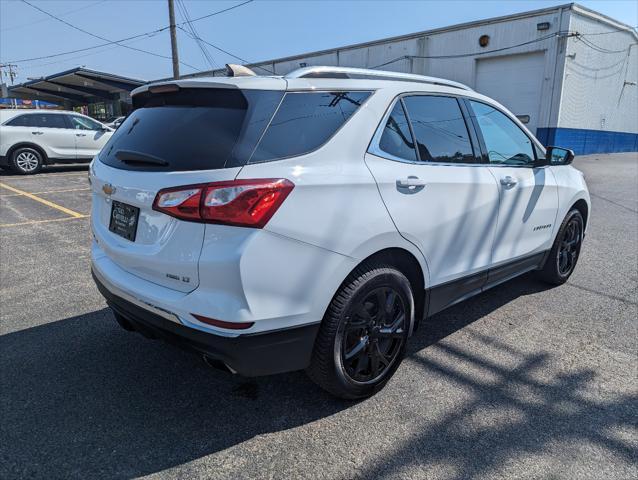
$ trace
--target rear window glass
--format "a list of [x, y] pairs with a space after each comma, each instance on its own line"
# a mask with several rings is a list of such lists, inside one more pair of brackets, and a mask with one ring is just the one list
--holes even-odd
[[116, 131], [99, 155], [101, 162], [114, 167], [129, 170], [182, 171], [227, 168], [245, 164], [282, 98], [284, 92], [276, 91], [225, 89], [182, 89], [178, 91], [159, 94], [144, 93], [133, 97], [134, 110]]
[[254, 163], [301, 155], [316, 149], [325, 143], [358, 109], [372, 92], [291, 92], [287, 93], [250, 161]]

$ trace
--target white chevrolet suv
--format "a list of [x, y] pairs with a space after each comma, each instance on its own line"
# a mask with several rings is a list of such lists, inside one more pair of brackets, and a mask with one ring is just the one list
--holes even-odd
[[89, 162], [100, 150], [112, 135], [113, 129], [89, 117], [70, 111], [42, 110], [21, 110], [13, 109], [0, 111], [0, 167], [8, 167], [18, 174], [35, 174], [46, 164], [61, 163]]
[[565, 282], [574, 270], [589, 217], [590, 201], [583, 175], [570, 165], [574, 153], [557, 147], [544, 148], [506, 108], [463, 85], [431, 77], [337, 67], [306, 67], [282, 77], [235, 76], [170, 81], [143, 86], [133, 92], [133, 111], [92, 163], [92, 273], [121, 327], [195, 349], [208, 360], [239, 374], [253, 376], [304, 369], [319, 386], [342, 398], [363, 398], [380, 389], [399, 367], [408, 340], [421, 319], [523, 273], [536, 269], [541, 278], [556, 285]]

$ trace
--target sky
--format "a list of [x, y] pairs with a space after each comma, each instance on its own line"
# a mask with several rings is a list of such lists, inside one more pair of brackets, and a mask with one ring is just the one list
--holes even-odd
[[[347, 1], [255, 0], [244, 5], [193, 23], [200, 38], [248, 62], [259, 61], [415, 32], [460, 23], [564, 4], [568, 1], [524, 0], [497, 0]], [[145, 80], [164, 78], [172, 75], [171, 60], [114, 45], [62, 56], [29, 60], [35, 58], [100, 45], [106, 42], [91, 36], [89, 32], [111, 41], [118, 40], [158, 30], [169, 25], [167, 0], [26, 0], [31, 4], [88, 33], [80, 31], [39, 11], [21, 0], [0, 0], [0, 65], [9, 62], [17, 64], [16, 84], [79, 66]], [[179, 68], [182, 74], [222, 67], [226, 63], [241, 63], [234, 57], [208, 46], [206, 55], [194, 40], [178, 29], [178, 43], [180, 60], [186, 63]], [[634, 0], [584, 0], [577, 3], [635, 27], [638, 23], [638, 3]], [[191, 19], [238, 5], [247, 0], [176, 0], [176, 22], [184, 22], [184, 17], [177, 4], [181, 1]], [[170, 58], [170, 41], [168, 29], [158, 33], [139, 37], [125, 43], [130, 46]]]

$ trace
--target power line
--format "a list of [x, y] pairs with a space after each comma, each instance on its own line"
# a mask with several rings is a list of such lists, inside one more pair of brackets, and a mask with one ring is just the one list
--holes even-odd
[[629, 27], [629, 29], [602, 32], [582, 33], [579, 35], [583, 36], [594, 36], [611, 34], [626, 33], [632, 33], [631, 30], [635, 31], [638, 27], [638, 26]]
[[17, 60], [13, 60], [10, 62], [18, 63], [22, 63], [39, 60], [53, 58], [76, 53], [83, 52], [110, 45], [116, 45], [123, 42], [147, 36], [149, 38], [169, 28], [168, 26], [159, 29], [141, 34], [135, 35], [114, 41], [111, 41], [97, 45], [54, 54]]
[[193, 36], [195, 41], [203, 55], [205, 60], [207, 61], [211, 68], [216, 68], [217, 66], [212, 56], [203, 43], [199, 37], [199, 35], [195, 27], [191, 22], [190, 16], [183, 0], [177, 0], [177, 5], [183, 18], [186, 20], [188, 29], [190, 30]]
[[[26, 27], [47, 21], [46, 18], [23, 24], [15, 25], [1, 29], [0, 28], [0, 32], [9, 31]], [[70, 10], [58, 15], [63, 16], [68, 15], [94, 6], [98, 4], [103, 3], [108, 0], [100, 0], [76, 9]]]
[[608, 54], [621, 53], [625, 53], [632, 45], [636, 45], [636, 43], [631, 44], [626, 48], [622, 50], [610, 50], [606, 48], [602, 47], [579, 35], [577, 35], [577, 39], [587, 46], [596, 51], [600, 53]]
[[[50, 17], [78, 31], [103, 41], [112, 42], [111, 40], [78, 27], [65, 20], [58, 17], [33, 4], [26, 0], [22, 0], [22, 2]], [[121, 47], [147, 54], [157, 57], [166, 59], [170, 59], [171, 57], [153, 52], [122, 44], [118, 41], [112, 41], [117, 45]], [[199, 70], [199, 69], [184, 62], [179, 62], [195, 70]]]
[[202, 47], [206, 54], [210, 59], [213, 65], [218, 66], [218, 64], [215, 60], [213, 56], [203, 43], [201, 39], [201, 36], [194, 23], [191, 21], [189, 13], [186, 7], [186, 4], [184, 0], [179, 0], [182, 5], [187, 16], [190, 22], [188, 24], [193, 33], [198, 37], [198, 44]]
[[414, 55], [404, 55], [378, 65], [369, 68], [374, 69], [394, 63], [398, 61], [412, 58], [423, 59], [449, 59], [471, 57], [504, 51], [515, 48], [546, 40], [553, 37], [561, 35], [561, 31], [541, 37], [530, 41], [524, 42], [518, 44], [491, 50], [470, 53], [443, 55], [424, 56]]
[[[169, 29], [169, 25], [147, 32], [131, 36], [114, 41], [110, 41], [101, 44], [83, 48], [42, 56], [16, 60], [12, 60], [4, 63], [23, 63], [31, 61], [53, 58], [76, 53], [87, 51], [106, 46], [116, 44], [135, 39], [145, 37], [145, 36], [150, 37]], [[194, 22], [220, 14], [242, 6], [252, 2], [253, 0], [249, 0], [231, 7], [214, 12], [192, 20]], [[180, 26], [187, 22], [183, 22], [177, 25]]]
[[559, 32], [554, 34], [550, 34], [540, 38], [518, 44], [491, 50], [464, 54], [442, 55], [425, 56], [411, 55], [404, 55], [370, 68], [374, 69], [394, 63], [398, 61], [412, 58], [423, 59], [451, 59], [477, 56], [504, 51], [542, 41], [549, 39], [556, 36], [575, 37], [591, 48], [596, 50], [601, 53], [617, 53], [626, 52], [628, 49], [620, 50], [609, 50], [599, 46], [588, 40], [582, 37], [589, 35], [596, 35], [606, 33], [617, 33], [615, 32], [601, 32], [590, 34], [580, 34], [576, 32]]
[[[398, 57], [370, 68], [376, 69], [402, 60], [414, 58], [423, 59], [450, 59], [477, 56], [504, 51], [546, 40], [555, 36], [575, 36], [589, 47], [602, 53], [619, 53], [624, 52], [628, 50], [607, 50], [582, 37], [615, 33], [624, 33], [628, 30], [610, 32], [597, 32], [582, 34], [574, 32], [560, 32], [529, 41], [493, 50], [461, 54], [428, 56], [406, 55]], [[75, 26], [31, 4], [25, 0], [21, 0], [25, 3], [59, 21], [75, 29], [99, 39], [106, 40], [106, 43], [84, 48], [44, 56], [15, 60], [6, 63], [22, 63], [39, 60], [46, 59], [88, 51], [111, 45], [116, 45], [163, 58], [171, 58], [166, 56], [124, 45], [121, 43], [144, 37], [151, 37], [168, 29], [169, 25], [155, 30], [113, 41], [106, 39]], [[253, 2], [255, 0], [248, 0], [238, 4], [191, 20], [186, 9], [184, 14], [185, 21], [176, 25], [184, 33], [197, 42], [209, 63], [214, 62], [200, 42], [204, 43], [219, 51], [245, 63], [251, 63], [246, 60], [223, 49], [203, 39], [193, 27], [193, 23], [234, 9]], [[179, 62], [200, 72], [201, 70], [184, 62]], [[271, 74], [275, 74], [270, 70], [260, 66], [255, 66]], [[182, 25], [188, 25], [190, 32], [183, 28]], [[179, 8], [181, 0], [177, 0]], [[183, 2], [181, 6], [185, 9]]]
[[[31, 63], [27, 68], [32, 69], [54, 64], [68, 63], [76, 59], [83, 58], [101, 53], [118, 48], [118, 45], [114, 44], [113, 45], [109, 45], [102, 49], [98, 50], [94, 52], [85, 53], [80, 55], [69, 57], [62, 59], [55, 60], [42, 63]], [[144, 40], [143, 37], [129, 42], [132, 43], [138, 42]]]
[[[191, 22], [195, 22], [204, 19], [235, 9], [247, 4], [251, 3], [255, 0], [248, 0], [244, 2], [230, 7], [229, 7], [225, 9], [214, 12], [191, 20]], [[183, 22], [179, 25], [182, 25], [187, 22]]]
[[[215, 49], [232, 57], [246, 64], [252, 63], [249, 61], [231, 53], [225, 50], [220, 47], [209, 42], [204, 39], [200, 38], [201, 41]], [[255, 68], [259, 68], [269, 73], [274, 75], [275, 73], [270, 70], [260, 66], [255, 66]], [[187, 35], [192, 37], [190, 33], [180, 26], [179, 25], [180, 30], [181, 30]]]

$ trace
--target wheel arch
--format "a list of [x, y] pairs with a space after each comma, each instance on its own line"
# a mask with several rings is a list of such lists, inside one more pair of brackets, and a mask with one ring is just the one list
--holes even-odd
[[587, 228], [589, 211], [589, 206], [585, 200], [581, 198], [574, 202], [568, 211], [573, 209], [577, 209], [581, 214], [583, 218], [584, 224], [584, 231]]
[[45, 150], [40, 146], [36, 144], [29, 142], [19, 142], [9, 148], [6, 155], [8, 159], [11, 159], [13, 154], [17, 149], [26, 147], [31, 148], [39, 152], [42, 157], [43, 164], [48, 164], [49, 160]]
[[414, 324], [412, 330], [413, 332], [417, 328], [426, 311], [426, 293], [425, 289], [426, 281], [426, 273], [419, 260], [414, 253], [407, 249], [400, 247], [389, 247], [377, 251], [368, 255], [357, 263], [346, 276], [337, 289], [335, 295], [349, 279], [351, 274], [363, 265], [367, 264], [378, 263], [394, 267], [406, 276], [412, 288], [415, 304]]

